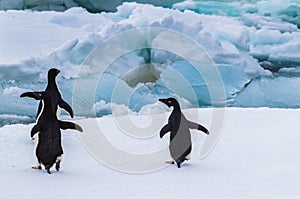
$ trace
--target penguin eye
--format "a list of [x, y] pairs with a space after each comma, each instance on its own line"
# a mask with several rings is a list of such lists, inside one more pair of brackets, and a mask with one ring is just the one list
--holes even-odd
[[168, 101], [169, 104], [172, 104], [172, 101]]

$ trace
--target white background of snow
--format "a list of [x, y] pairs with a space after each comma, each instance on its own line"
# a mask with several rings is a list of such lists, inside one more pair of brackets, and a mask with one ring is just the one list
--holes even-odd
[[[260, 109], [226, 109], [227, 114], [223, 134], [213, 153], [204, 160], [197, 160], [204, 135], [197, 133], [191, 160], [180, 169], [170, 166], [160, 171], [143, 175], [135, 175], [120, 173], [105, 167], [93, 159], [82, 146], [78, 132], [63, 131], [63, 143], [65, 154], [60, 172], [55, 172], [50, 176], [44, 171], [36, 171], [29, 168], [35, 164], [32, 140], [28, 137], [32, 125], [11, 125], [0, 128], [0, 198], [30, 198], [44, 196], [43, 198], [123, 198], [127, 196], [131, 198], [273, 198], [297, 198], [300, 194], [299, 186], [300, 174], [300, 157], [298, 153], [300, 140], [298, 116], [300, 110]], [[119, 12], [115, 14], [90, 14], [80, 9], [72, 9], [64, 13], [48, 12], [37, 13], [18, 11], [0, 12], [0, 26], [5, 28], [0, 28], [0, 79], [7, 78], [19, 81], [32, 80], [34, 76], [36, 81], [45, 81], [47, 68], [60, 65], [63, 77], [76, 77], [79, 62], [94, 45], [113, 34], [135, 27], [150, 25], [162, 27], [170, 27], [188, 34], [202, 42], [201, 44], [226, 68], [228, 63], [233, 63], [233, 69], [227, 72], [236, 72], [235, 66], [240, 66], [239, 59], [251, 61], [250, 68], [244, 68], [233, 76], [242, 75], [242, 81], [236, 80], [241, 85], [248, 81], [248, 74], [252, 78], [261, 73], [256, 62], [241, 53], [235, 44], [243, 43], [239, 48], [247, 51], [247, 39], [253, 39], [249, 49], [253, 54], [257, 53], [278, 55], [278, 48], [270, 46], [279, 37], [279, 41], [284, 43], [284, 57], [293, 60], [300, 56], [294, 53], [299, 43], [299, 35], [294, 26], [271, 18], [252, 15], [246, 15], [243, 21], [255, 24], [246, 26], [238, 20], [220, 16], [212, 16], [198, 15], [189, 11], [183, 13], [150, 6], [138, 6], [134, 4], [127, 4], [119, 8]], [[255, 81], [240, 98], [239, 103], [248, 101], [255, 106], [262, 102], [271, 103], [276, 96], [278, 105], [288, 100], [286, 96], [294, 103], [298, 103], [298, 78], [283, 77], [277, 78], [264, 77], [262, 82]], [[13, 86], [3, 90], [4, 99], [8, 100], [0, 106], [10, 107], [11, 103], [27, 86], [21, 83], [20, 88]], [[115, 130], [109, 137], [122, 147], [133, 151], [139, 149], [140, 145], [132, 145], [132, 141], [123, 142]], [[157, 135], [150, 143], [143, 142], [143, 151], [164, 145], [166, 140], [160, 140]], [[107, 124], [107, 132], [116, 128], [107, 117], [99, 120]], [[204, 119], [204, 124], [208, 125], [209, 121], [206, 116], [210, 113], [209, 109], [199, 109]], [[167, 63], [172, 63], [172, 60], [164, 60], [165, 55], [152, 53], [156, 60], [163, 60]], [[283, 69], [289, 75], [299, 73], [296, 69]], [[126, 108], [116, 105], [117, 110], [122, 114], [126, 113]], [[100, 109], [107, 108], [107, 104], [99, 103], [94, 106]], [[1, 115], [0, 119], [11, 117], [15, 118], [20, 116]], [[146, 115], [135, 122], [144, 123]], [[232, 35], [226, 28], [238, 30]], [[271, 40], [259, 40], [258, 35]], [[227, 85], [235, 91], [237, 85]], [[20, 117], [19, 120], [27, 120], [27, 117]], [[25, 109], [18, 109], [20, 113], [24, 113]], [[197, 18], [200, 22], [190, 23]], [[147, 112], [147, 106], [141, 110]], [[280, 34], [276, 28], [284, 32]], [[278, 88], [285, 92], [279, 93]], [[265, 27], [259, 30], [255, 27]], [[194, 109], [190, 114], [196, 114]], [[219, 25], [225, 23], [229, 26]]]
[[[214, 150], [206, 159], [202, 160], [197, 159], [204, 136], [200, 133], [193, 132], [195, 136], [192, 159], [179, 169], [174, 164], [156, 172], [141, 175], [121, 173], [106, 167], [93, 159], [83, 146], [78, 133], [70, 130], [63, 132], [63, 145], [65, 154], [63, 159], [61, 172], [54, 172], [50, 175], [43, 171], [33, 170], [29, 168], [35, 164], [35, 157], [33, 153], [33, 141], [28, 137], [32, 125], [10, 125], [0, 128], [0, 176], [1, 198], [23, 198], [42, 197], [46, 199], [56, 198], [136, 198], [252, 198], [293, 199], [299, 197], [300, 163], [299, 148], [300, 136], [299, 132], [300, 126], [298, 120], [299, 110], [277, 109], [248, 109], [226, 108], [226, 120], [221, 138]], [[194, 118], [198, 111], [203, 119], [202, 124], [209, 126], [208, 116], [212, 109], [185, 110], [186, 116]], [[166, 144], [164, 140], [160, 140], [156, 131], [156, 136], [150, 146], [143, 142], [143, 146], [146, 150]], [[116, 129], [113, 122], [107, 116], [98, 120], [108, 126], [106, 132]], [[139, 149], [134, 149], [133, 141], [122, 142], [127, 147], [139, 151]], [[118, 140], [118, 136], [112, 136], [117, 140]]]

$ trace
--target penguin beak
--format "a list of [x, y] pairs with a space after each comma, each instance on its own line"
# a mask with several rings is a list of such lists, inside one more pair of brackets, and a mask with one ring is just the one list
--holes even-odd
[[60, 70], [57, 70], [57, 74], [61, 73], [60, 72]]
[[168, 100], [166, 99], [159, 99], [159, 101], [163, 103], [169, 107], [170, 107], [168, 103]]
[[164, 100], [166, 99], [159, 99], [159, 101], [165, 103]]

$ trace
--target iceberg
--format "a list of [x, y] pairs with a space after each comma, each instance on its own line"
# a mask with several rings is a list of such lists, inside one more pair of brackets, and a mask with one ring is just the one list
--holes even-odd
[[[278, 5], [272, 12], [267, 5], [273, 5], [272, 1], [244, 1], [225, 4], [212, 1], [187, 1], [173, 5], [173, 8], [157, 7], [149, 4], [125, 3], [117, 7], [117, 12], [90, 13], [83, 8], [72, 8], [64, 12], [0, 11], [0, 25], [6, 26], [8, 22], [30, 29], [38, 27], [34, 38], [29, 31], [23, 31], [23, 37], [29, 39], [15, 43], [6, 42], [20, 37], [9, 28], [1, 30], [1, 36], [9, 39], [0, 41], [5, 48], [0, 51], [1, 57], [8, 58], [0, 62], [0, 99], [1, 103], [0, 114], [34, 117], [37, 104], [17, 97], [20, 92], [26, 90], [43, 90], [46, 86], [46, 75], [49, 68], [56, 67], [62, 71], [57, 80], [64, 98], [70, 104], [74, 103], [74, 85], [81, 80], [92, 81], [86, 76], [81, 76], [83, 68], [86, 74], [99, 74], [96, 69], [84, 65], [87, 58], [100, 46], [119, 38], [123, 34], [136, 30], [166, 29], [182, 36], [177, 38], [172, 34], [167, 35], [146, 33], [143, 37], [131, 36], [106, 49], [107, 58], [100, 55], [96, 64], [104, 64], [105, 68], [100, 76], [94, 77], [95, 88], [91, 95], [85, 88], [81, 90], [81, 105], [85, 104], [86, 96], [91, 96], [92, 100], [88, 107], [84, 108], [89, 114], [78, 111], [78, 115], [101, 116], [112, 112], [110, 105], [123, 113], [123, 105], [133, 112], [139, 112], [150, 106], [156, 107], [157, 98], [175, 96], [185, 108], [218, 106], [257, 107], [299, 108], [300, 93], [297, 88], [299, 75], [300, 57], [298, 52], [300, 48], [300, 32], [297, 24], [299, 5], [291, 0], [286, 0], [283, 4], [278, 1]], [[210, 83], [205, 79], [205, 75], [196, 73], [195, 64], [181, 54], [197, 58], [206, 57], [217, 70], [222, 82], [222, 90], [214, 85], [214, 78], [209, 78]], [[212, 103], [211, 85], [215, 91], [224, 92], [224, 98], [218, 98], [218, 103]], [[195, 43], [191, 45], [177, 45], [187, 38]], [[204, 54], [195, 54], [195, 46], [201, 46]], [[47, 39], [42, 39], [42, 31], [47, 32]], [[36, 47], [34, 40], [39, 44], [43, 42], [44, 47]], [[40, 19], [44, 23], [42, 28], [36, 19]], [[31, 23], [24, 22], [22, 18], [30, 19]], [[11, 49], [15, 49], [16, 54], [11, 53], [7, 56]], [[162, 49], [158, 46], [163, 45], [169, 48]], [[208, 5], [203, 11], [202, 4]], [[116, 87], [119, 95], [114, 95]], [[112, 58], [117, 53], [122, 53]], [[30, 51], [25, 51], [31, 47]]]
[[41, 11], [49, 10], [62, 11], [69, 9], [73, 7], [77, 7], [79, 6], [87, 9], [88, 11], [96, 13], [96, 12], [107, 11], [109, 12], [116, 11], [116, 8], [124, 2], [134, 2], [148, 4], [152, 4], [157, 6], [172, 7], [173, 4], [183, 1], [184, 0], [163, 0], [165, 1], [157, 0], [114, 0], [110, 1], [104, 0], [0, 0], [0, 10], [10, 10], [14, 9], [20, 10], [25, 9], [29, 9]]

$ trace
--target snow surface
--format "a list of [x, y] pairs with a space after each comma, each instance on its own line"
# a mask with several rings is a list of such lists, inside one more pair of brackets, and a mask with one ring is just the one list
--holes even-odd
[[[33, 124], [27, 125], [22, 124], [8, 125], [0, 128], [0, 174], [1, 198], [29, 198], [41, 196], [46, 199], [55, 198], [139, 198], [261, 198], [280, 198], [293, 199], [299, 197], [300, 163], [299, 149], [300, 136], [299, 132], [300, 126], [298, 121], [299, 109], [272, 109], [266, 108], [252, 109], [226, 108], [226, 114], [222, 137], [211, 154], [204, 159], [200, 160], [199, 155], [205, 135], [192, 131], [194, 136], [193, 143], [192, 159], [184, 164], [181, 169], [171, 165], [157, 171], [143, 174], [135, 174], [120, 172], [109, 168], [97, 161], [88, 153], [83, 144], [80, 136], [88, 132], [79, 133], [68, 130], [63, 132], [63, 143], [64, 153], [61, 171], [54, 171], [50, 176], [47, 172], [29, 169], [35, 164], [35, 157], [33, 151], [34, 143], [28, 136]], [[155, 123], [153, 137], [142, 140], [125, 135], [115, 122], [111, 115], [97, 119], [99, 124], [104, 127], [106, 136], [112, 143], [126, 151], [141, 153], [148, 153], [161, 148], [167, 146], [166, 139], [161, 140], [158, 135], [161, 122]], [[209, 127], [212, 109], [190, 109], [184, 111], [187, 117]], [[133, 118], [136, 125], [146, 126], [153, 114]], [[165, 121], [167, 114], [157, 114]], [[142, 164], [140, 161], [135, 164]], [[200, 118], [196, 119], [197, 114]]]
[[[197, 74], [191, 62], [174, 52], [150, 47], [169, 40], [162, 34], [150, 35], [133, 43], [149, 47], [137, 49], [118, 57], [109, 66], [98, 81], [93, 103], [86, 108], [85, 94], [78, 105], [95, 114], [89, 116], [101, 118], [83, 118], [75, 110], [76, 120], [86, 131], [81, 134], [77, 132], [68, 130], [62, 133], [64, 153], [61, 171], [49, 175], [44, 171], [38, 171], [30, 169], [36, 162], [33, 150], [34, 145], [29, 136], [36, 115], [37, 102], [30, 99], [20, 99], [19, 95], [30, 90], [43, 90], [46, 86], [47, 69], [54, 67], [59, 68], [61, 72], [57, 79], [63, 98], [71, 105], [74, 96], [73, 89], [80, 76], [83, 63], [96, 46], [109, 43], [128, 30], [147, 28], [162, 28], [176, 31], [184, 36], [179, 41], [194, 41], [196, 45], [200, 44], [207, 54], [201, 56], [211, 58], [220, 73], [224, 85], [226, 97], [226, 106], [255, 107], [300, 107], [300, 63], [299, 2], [295, 0], [267, 0], [265, 1], [187, 1], [173, 5], [172, 9], [134, 3], [125, 3], [117, 8], [117, 12], [92, 14], [81, 8], [74, 8], [61, 12], [48, 11], [42, 12], [26, 11], [0, 11], [0, 127], [0, 198], [31, 198], [35, 197], [52, 198], [252, 198], [297, 198], [300, 194], [299, 188], [300, 172], [300, 157], [297, 152], [300, 140], [298, 116], [300, 109], [238, 108], [225, 108], [226, 115], [220, 123], [223, 133], [212, 153], [204, 159], [199, 158], [208, 137], [193, 130], [193, 145], [192, 158], [179, 169], [175, 165], [168, 166], [163, 163], [169, 159], [168, 154], [159, 152], [167, 147], [168, 138], [160, 139], [158, 135], [160, 129], [166, 122], [169, 110], [156, 99], [171, 96], [177, 97], [187, 117], [206, 126], [211, 130], [217, 127], [213, 123], [213, 108], [194, 109], [211, 105], [211, 95], [203, 78]], [[92, 121], [97, 121], [107, 141], [119, 149], [145, 157], [149, 153], [158, 153], [157, 158], [130, 162], [126, 160], [127, 156], [116, 156], [101, 143], [92, 147], [87, 141], [92, 140], [90, 134], [94, 129], [88, 125]], [[38, 6], [39, 1], [17, 1], [0, 0], [0, 7], [11, 6], [23, 6], [24, 2]], [[121, 41], [118, 46], [111, 46], [112, 54], [127, 49], [135, 35], [129, 39]], [[105, 161], [98, 161], [91, 149], [96, 146], [100, 148], [100, 154], [107, 154]], [[197, 57], [193, 52], [195, 46], [186, 49], [180, 48], [181, 53]], [[197, 101], [192, 101], [190, 89], [195, 90]], [[114, 98], [114, 89], [117, 84], [120, 94]], [[172, 86], [172, 81], [180, 84], [176, 90]], [[175, 40], [166, 46], [171, 47], [179, 43]], [[54, 0], [60, 10], [61, 0]], [[61, 115], [62, 119], [67, 120], [69, 116]], [[130, 94], [129, 102], [124, 98]], [[95, 71], [90, 70], [82, 72], [91, 73]], [[181, 83], [190, 84], [189, 88]], [[43, 9], [50, 9], [48, 4]], [[102, 65], [104, 61], [95, 62]], [[64, 3], [73, 3], [65, 0]]]
[[[47, 11], [43, 12], [23, 11], [0, 11], [0, 23], [1, 27], [0, 34], [0, 104], [0, 114], [34, 117], [36, 110], [36, 103], [26, 99], [19, 99], [18, 94], [26, 90], [43, 90], [46, 86], [47, 70], [52, 67], [60, 68], [61, 73], [58, 77], [58, 83], [64, 99], [72, 105], [73, 91], [82, 64], [88, 55], [99, 45], [107, 43], [126, 31], [143, 28], [162, 28], [176, 31], [200, 45], [217, 68], [224, 84], [225, 100], [226, 106], [255, 107], [271, 107], [294, 108], [300, 107], [299, 74], [300, 56], [298, 52], [300, 48], [300, 35], [298, 23], [299, 11], [299, 4], [292, 0], [283, 1], [248, 1], [219, 4], [213, 1], [205, 2], [196, 2], [188, 1], [174, 5], [174, 9], [163, 8], [145, 4], [125, 3], [118, 7], [117, 12], [92, 14], [81, 8], [73, 8], [63, 12]], [[155, 104], [160, 97], [176, 96], [184, 107], [204, 107], [211, 106], [212, 94], [208, 91], [208, 86], [219, 87], [216, 85], [208, 85], [202, 77], [197, 74], [190, 62], [179, 55], [159, 49], [150, 48], [163, 40], [146, 37], [134, 43], [151, 47], [146, 49], [137, 49], [127, 54], [118, 57], [109, 66], [99, 80], [93, 104], [86, 109], [93, 109], [97, 106], [96, 115], [101, 116], [112, 111], [107, 110], [107, 104], [114, 103], [120, 105], [128, 105], [131, 110], [137, 112], [147, 105]], [[122, 97], [112, 100], [113, 89], [116, 84], [122, 85], [123, 93], [132, 93], [129, 104], [125, 103]], [[187, 82], [196, 94], [197, 100], [193, 100], [187, 87], [181, 86], [174, 90], [171, 82], [178, 82], [178, 76]], [[124, 40], [119, 45], [112, 47], [112, 54], [131, 45]], [[193, 54], [193, 48], [180, 49], [183, 54]], [[200, 8], [205, 5], [205, 10], [213, 9], [206, 14]], [[98, 106], [101, 101], [105, 102], [102, 109]], [[166, 45], [172, 46], [175, 41]], [[82, 107], [86, 103], [82, 99]]]

